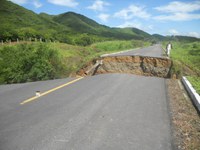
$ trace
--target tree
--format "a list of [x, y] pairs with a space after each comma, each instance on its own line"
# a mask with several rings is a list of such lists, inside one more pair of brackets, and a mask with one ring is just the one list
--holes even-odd
[[89, 34], [82, 34], [81, 36], [80, 34], [80, 38], [79, 36], [75, 41], [75, 42], [77, 45], [86, 46], [91, 45], [94, 41], [93, 37], [88, 35]]
[[17, 29], [17, 34], [19, 38], [20, 39], [24, 39], [35, 38], [38, 34], [38, 33], [35, 29], [28, 27], [24, 28], [22, 28], [18, 30]]

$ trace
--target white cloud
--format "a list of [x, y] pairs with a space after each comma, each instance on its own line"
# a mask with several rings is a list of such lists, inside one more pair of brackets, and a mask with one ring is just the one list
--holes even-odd
[[140, 29], [142, 29], [142, 24], [140, 22], [136, 21], [126, 21], [126, 22], [118, 26], [118, 27], [123, 28], [130, 27], [134, 27]]
[[98, 16], [98, 17], [101, 21], [106, 22], [107, 22], [110, 16], [109, 14], [105, 14], [103, 13]]
[[75, 7], [80, 4], [77, 2], [75, 1], [77, 0], [48, 0], [48, 2], [56, 5], [65, 6], [74, 8]]
[[179, 32], [178, 31], [174, 29], [171, 29], [167, 32], [171, 35], [179, 35]]
[[182, 13], [177, 13], [173, 14], [165, 15], [156, 16], [153, 18], [157, 20], [170, 21], [187, 21], [196, 19], [200, 19], [200, 14], [196, 14]]
[[36, 8], [38, 8], [42, 6], [42, 4], [38, 1], [40, 0], [32, 0], [34, 1], [26, 0], [9, 0], [17, 4], [21, 5], [26, 4], [30, 4], [34, 6]]
[[96, 0], [92, 5], [87, 7], [89, 9], [91, 9], [95, 11], [104, 11], [106, 6], [107, 6], [111, 5], [107, 2], [100, 0]]
[[27, 0], [9, 0], [11, 1], [18, 4], [26, 4], [27, 2]]
[[147, 30], [153, 30], [154, 28], [154, 26], [152, 25], [148, 25], [147, 28]]
[[116, 27], [122, 28], [131, 27], [129, 28], [133, 27], [138, 29], [143, 30], [148, 32], [153, 30], [154, 29], [153, 25], [147, 25], [149, 26], [144, 25], [140, 22], [136, 20], [132, 20], [134, 21], [127, 21], [124, 23]]
[[164, 6], [156, 7], [155, 9], [161, 12], [171, 13], [175, 13], [179, 12], [186, 13], [193, 12], [199, 10], [200, 10], [200, 1], [191, 2], [187, 2], [173, 1], [175, 2], [170, 2], [168, 5]]
[[189, 32], [188, 35], [194, 37], [200, 38], [200, 34], [196, 32]]
[[187, 21], [196, 19], [200, 19], [200, 13], [196, 13], [194, 12], [200, 10], [200, 1], [188, 2], [184, 2], [174, 1], [165, 6], [156, 7], [155, 9], [161, 12], [165, 13], [165, 14], [153, 17], [157, 20], [170, 21]]
[[32, 2], [33, 4], [36, 8], [39, 8], [43, 5], [37, 0], [35, 0]]
[[145, 9], [143, 9], [145, 8], [141, 6], [131, 5], [127, 8], [123, 9], [120, 11], [115, 13], [114, 16], [115, 17], [121, 18], [127, 20], [131, 19], [135, 17], [141, 18], [145, 18], [146, 19], [150, 17], [151, 15], [147, 13]]
[[193, 37], [200, 38], [200, 33], [194, 32], [186, 32], [188, 33], [184, 32], [180, 32], [175, 29], [170, 29], [167, 34], [168, 35], [176, 35], [189, 36]]

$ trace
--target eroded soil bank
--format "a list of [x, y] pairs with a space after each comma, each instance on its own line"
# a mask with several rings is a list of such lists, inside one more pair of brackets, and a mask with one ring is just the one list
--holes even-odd
[[172, 66], [172, 62], [170, 59], [166, 58], [151, 57], [141, 56], [115, 56], [111, 57], [104, 57], [97, 60], [95, 60], [89, 63], [77, 73], [78, 75], [83, 76], [90, 76], [98, 74], [113, 73], [124, 73], [140, 75], [147, 76], [153, 76], [157, 77], [170, 78], [170, 70]]

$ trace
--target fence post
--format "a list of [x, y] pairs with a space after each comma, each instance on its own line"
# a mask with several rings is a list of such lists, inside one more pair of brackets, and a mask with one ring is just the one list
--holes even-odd
[[2, 39], [1, 42], [2, 46], [4, 44]]

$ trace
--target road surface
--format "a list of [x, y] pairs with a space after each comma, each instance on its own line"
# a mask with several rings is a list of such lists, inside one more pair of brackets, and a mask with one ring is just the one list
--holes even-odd
[[139, 55], [143, 56], [156, 57], [162, 57], [163, 52], [164, 52], [161, 45], [159, 44], [157, 44], [155, 45], [143, 48], [130, 50], [126, 52], [121, 51], [123, 52], [121, 54], [121, 52], [119, 53], [109, 54], [105, 56], [130, 56]]
[[[165, 83], [165, 79], [150, 77], [146, 77], [124, 74], [108, 74], [89, 77], [84, 78], [56, 90], [55, 87], [68, 83], [76, 78], [71, 78], [48, 81], [10, 85], [4, 85], [0, 86], [0, 150], [97, 150], [95, 149], [104, 150], [171, 150], [172, 148], [170, 120], [168, 115], [167, 98]], [[34, 96], [36, 90], [40, 90], [42, 93], [51, 89], [55, 89], [47, 94], [21, 105], [24, 101]]]

